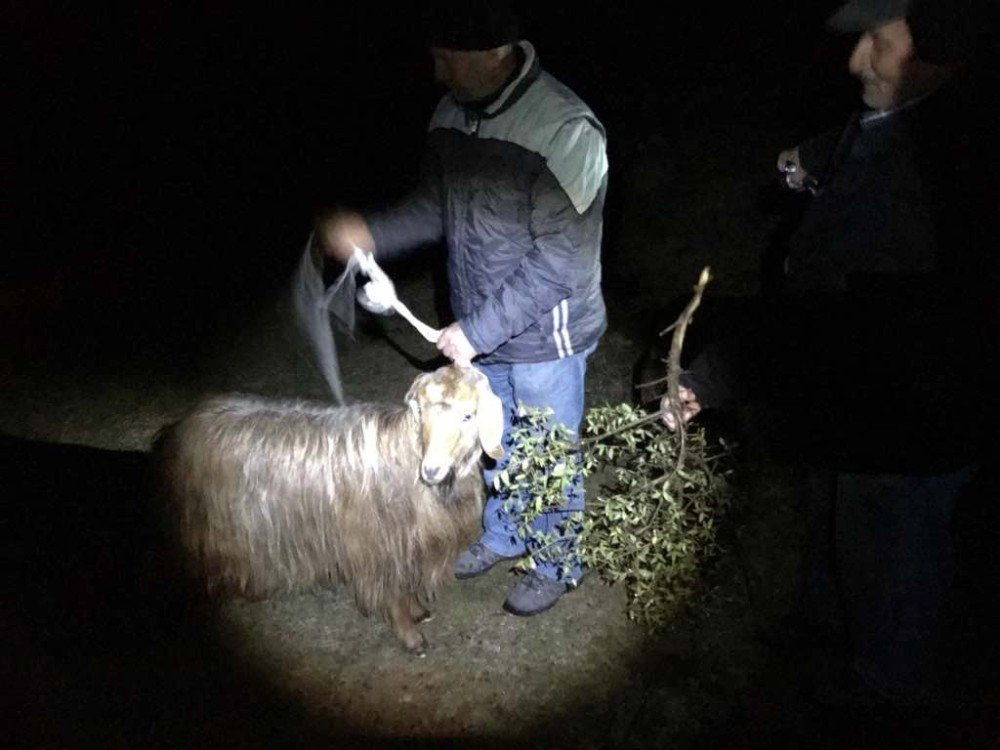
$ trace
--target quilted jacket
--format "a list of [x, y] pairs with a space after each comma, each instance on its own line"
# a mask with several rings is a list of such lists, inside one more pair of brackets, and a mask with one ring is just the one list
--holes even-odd
[[387, 259], [421, 245], [443, 241], [447, 246], [450, 299], [454, 315], [483, 362], [540, 362], [566, 357], [595, 344], [607, 326], [601, 287], [600, 250], [608, 167], [605, 131], [590, 109], [569, 89], [540, 68], [533, 46], [523, 40], [519, 45], [520, 68], [494, 99], [472, 105], [460, 103], [449, 93], [442, 98], [430, 122], [419, 183], [413, 194], [391, 210], [367, 216], [378, 258]]

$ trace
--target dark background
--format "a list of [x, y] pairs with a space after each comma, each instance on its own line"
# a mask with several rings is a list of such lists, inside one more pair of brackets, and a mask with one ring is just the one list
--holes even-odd
[[[22, 1], [5, 7], [6, 139], [4, 222], [5, 266], [0, 294], [4, 330], [28, 358], [67, 348], [112, 363], [126, 361], [155, 338], [188, 347], [187, 335], [250, 311], [286, 280], [300, 254], [316, 208], [337, 203], [364, 208], [399, 198], [413, 181], [426, 123], [439, 96], [413, 10], [372, 1], [344, 11], [338, 4], [307, 2], [268, 12], [250, 3], [214, 2], [209, 9], [142, 3], [129, 12]], [[642, 12], [634, 4], [534, 3], [524, 12], [523, 35], [536, 45], [542, 65], [584, 98], [607, 128], [611, 169], [604, 253], [615, 258], [630, 168], [642, 155], [641, 144], [654, 136], [679, 149], [710, 148], [697, 134], [709, 124], [739, 144], [749, 128], [770, 124], [783, 135], [802, 136], [838, 121], [857, 99], [856, 87], [844, 71], [851, 39], [833, 37], [822, 26], [834, 2], [775, 0], [734, 6], [664, 3]], [[181, 609], [184, 592], [134, 590], [114, 573], [142, 565], [145, 541], [155, 533], [128, 491], [144, 483], [144, 457], [65, 446], [3, 441], [0, 447], [23, 504], [41, 509], [22, 518], [8, 573], [30, 591], [36, 607], [20, 613], [33, 628], [58, 620], [88, 574], [75, 560], [97, 559], [96, 573], [127, 590], [109, 592], [106, 611], [96, 610], [83, 619], [109, 653], [123, 653], [122, 693], [91, 719], [96, 727], [114, 719], [117, 706], [178, 706], [178, 736], [185, 737], [184, 712], [208, 694], [221, 705], [247, 690], [251, 676], [185, 693], [195, 661], [170, 664], [161, 648], [147, 670], [146, 641], [101, 629], [107, 621], [143, 616], [137, 632], [155, 632]], [[63, 666], [80, 648], [69, 635], [48, 654], [52, 668], [25, 657], [39, 684], [61, 684]], [[208, 653], [223, 648], [203, 623], [183, 621]], [[90, 546], [64, 560], [46, 553], [84, 537]], [[93, 495], [72, 506], [80, 475]], [[124, 737], [144, 737], [147, 726], [121, 728]], [[17, 696], [33, 717], [34, 699], [29, 690]], [[294, 706], [285, 706], [289, 725], [300, 722]], [[88, 704], [82, 689], [65, 700]], [[281, 700], [264, 694], [259, 705]], [[158, 600], [152, 611], [137, 605]], [[81, 658], [81, 675], [92, 666]]]
[[[436, 87], [415, 11], [373, 1], [345, 11], [331, 3], [303, 3], [270, 12], [245, 3], [219, 2], [200, 9], [146, 3], [129, 12], [74, 8], [67, 4], [14, 4], [9, 10], [9, 171], [11, 201], [5, 206], [8, 264], [4, 311], [112, 329], [117, 338], [138, 335], [152, 323], [169, 328], [213, 316], [231, 303], [258, 298], [265, 288], [285, 278], [300, 251], [316, 208], [336, 203], [359, 207], [394, 201], [411, 185], [427, 121], [442, 91]], [[748, 108], [774, 113], [774, 121], [803, 134], [840, 113], [856, 91], [843, 69], [848, 41], [824, 33], [823, 20], [832, 4], [786, 0], [733, 9], [662, 4], [646, 12], [609, 5], [534, 3], [523, 13], [522, 34], [536, 45], [543, 66], [583, 96], [608, 129], [611, 168], [605, 253], [613, 255], [623, 193], [621, 175], [635, 157], [635, 145], [653, 133], [678, 144], [706, 121], [731, 120], [733, 139], [740, 138]]]

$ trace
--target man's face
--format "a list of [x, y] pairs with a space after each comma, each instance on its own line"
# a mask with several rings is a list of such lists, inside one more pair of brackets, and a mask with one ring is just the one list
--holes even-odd
[[476, 51], [463, 51], [432, 47], [430, 51], [433, 60], [435, 81], [451, 90], [457, 100], [464, 102], [469, 102], [484, 98], [493, 93], [496, 87], [498, 71], [501, 59], [496, 50]]
[[909, 28], [904, 19], [895, 19], [864, 33], [856, 44], [849, 61], [849, 71], [862, 82], [862, 99], [867, 106], [877, 110], [888, 110], [930, 90], [937, 81], [937, 66], [928, 65], [916, 58], [913, 40]]

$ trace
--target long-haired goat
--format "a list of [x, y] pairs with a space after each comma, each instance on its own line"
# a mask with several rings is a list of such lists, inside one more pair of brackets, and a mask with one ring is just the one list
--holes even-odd
[[210, 399], [164, 433], [157, 447], [161, 486], [187, 562], [211, 590], [259, 598], [276, 591], [317, 584], [344, 583], [351, 588], [360, 611], [385, 615], [407, 649], [421, 653], [426, 642], [414, 625], [430, 616], [425, 607], [450, 572], [458, 554], [480, 531], [484, 486], [481, 471], [482, 450], [494, 458], [501, 456], [502, 408], [484, 376], [473, 368], [451, 365], [417, 376], [401, 406], [366, 404], [337, 408], [235, 395]]

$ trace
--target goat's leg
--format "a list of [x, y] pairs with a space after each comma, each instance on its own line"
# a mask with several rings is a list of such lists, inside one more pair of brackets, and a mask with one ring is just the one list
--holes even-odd
[[394, 632], [408, 651], [418, 654], [423, 655], [426, 649], [426, 641], [424, 637], [416, 628], [416, 624], [410, 610], [411, 598], [410, 594], [404, 594], [391, 603], [389, 612], [390, 620]]
[[432, 613], [420, 603], [418, 596], [412, 593], [409, 598], [409, 612], [412, 619], [416, 624], [421, 624], [430, 621], [433, 617]]

